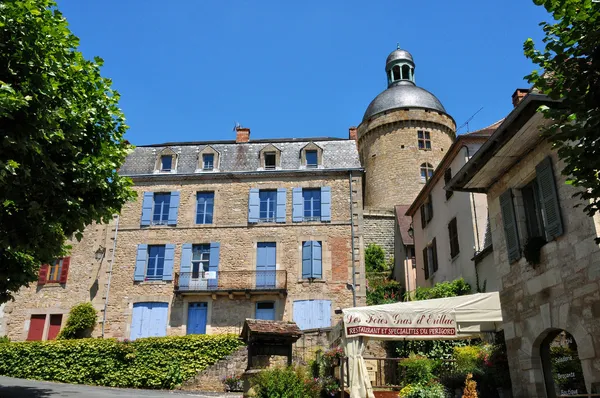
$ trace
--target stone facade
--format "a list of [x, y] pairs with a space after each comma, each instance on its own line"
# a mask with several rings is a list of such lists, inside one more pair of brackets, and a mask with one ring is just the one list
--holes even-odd
[[393, 212], [381, 211], [373, 211], [365, 210], [363, 216], [364, 229], [363, 236], [365, 248], [372, 244], [376, 244], [382, 247], [386, 254], [386, 261], [394, 257], [394, 233], [395, 217]]
[[[65, 314], [77, 303], [91, 301], [98, 310], [100, 323], [94, 331], [94, 336], [130, 338], [134, 304], [145, 302], [168, 303], [167, 335], [186, 335], [189, 303], [202, 302], [207, 304], [206, 334], [239, 332], [245, 318], [255, 318], [256, 303], [264, 301], [275, 302], [275, 319], [293, 321], [294, 302], [298, 300], [329, 300], [331, 304], [331, 325], [337, 321], [336, 309], [353, 306], [352, 283], [356, 280], [356, 305], [365, 304], [364, 259], [362, 244], [362, 172], [356, 167], [352, 175], [352, 191], [353, 227], [350, 215], [350, 170], [327, 171], [327, 167], [335, 168], [334, 154], [325, 149], [321, 155], [326, 168], [299, 172], [294, 170], [264, 171], [237, 174], [225, 173], [186, 175], [176, 173], [160, 174], [143, 173], [131, 163], [135, 156], [130, 157], [122, 172], [131, 175], [139, 199], [125, 204], [118, 219], [118, 233], [115, 221], [109, 225], [94, 225], [87, 228], [81, 241], [73, 244], [68, 279], [65, 284], [32, 285], [20, 290], [15, 301], [6, 305], [6, 332], [12, 340], [23, 340], [27, 338], [31, 314]], [[177, 276], [179, 272], [183, 244], [207, 244], [211, 242], [220, 242], [219, 275], [230, 275], [228, 283], [249, 285], [248, 289], [218, 289], [211, 291], [177, 292]], [[169, 244], [175, 245], [173, 266], [174, 280], [134, 281], [138, 244], [158, 245]], [[292, 222], [292, 188], [331, 187], [331, 221]], [[249, 193], [251, 189], [286, 189], [286, 222], [250, 224], [248, 220]], [[162, 225], [140, 226], [144, 192], [168, 192], [179, 191], [179, 205], [176, 225]], [[257, 259], [257, 246], [258, 242], [276, 242], [277, 289], [271, 291], [253, 288]], [[322, 241], [322, 278], [316, 280], [302, 279], [302, 245], [304, 241]], [[196, 225], [196, 192], [214, 191], [213, 224]], [[142, 146], [141, 151], [153, 159], [137, 161], [155, 165], [154, 157], [165, 152], [160, 149], [148, 153]], [[343, 144], [353, 152], [358, 166], [358, 155], [353, 141], [335, 141], [338, 147]], [[95, 253], [100, 246], [108, 248], [101, 261], [95, 260]], [[352, 274], [352, 229], [354, 229], [355, 275]], [[282, 165], [298, 153], [281, 153]], [[226, 167], [228, 153], [222, 150], [221, 168]], [[238, 145], [257, 145], [251, 142]], [[327, 144], [318, 142], [322, 148]]]

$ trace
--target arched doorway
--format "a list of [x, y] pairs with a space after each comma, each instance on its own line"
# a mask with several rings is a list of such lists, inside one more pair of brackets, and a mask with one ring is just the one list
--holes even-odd
[[578, 353], [577, 344], [574, 337], [569, 333], [563, 330], [556, 330], [548, 335], [543, 341], [541, 345], [541, 356], [547, 395], [549, 398], [553, 398], [583, 394], [587, 394], [582, 368]]

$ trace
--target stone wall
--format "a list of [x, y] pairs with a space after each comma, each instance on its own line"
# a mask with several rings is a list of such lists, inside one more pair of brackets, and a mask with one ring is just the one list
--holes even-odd
[[[574, 336], [577, 346], [589, 394], [591, 383], [600, 383], [600, 249], [593, 239], [600, 235], [600, 215], [590, 218], [580, 208], [573, 208], [579, 201], [573, 197], [575, 190], [559, 173], [564, 166], [548, 143], [541, 143], [514, 167], [495, 183], [488, 193], [488, 199], [493, 243], [495, 267], [500, 278], [500, 294], [514, 397], [546, 397], [540, 347], [545, 338], [557, 330], [565, 330]], [[499, 196], [511, 187], [515, 196], [515, 209], [522, 247], [525, 239], [524, 210], [518, 189], [535, 177], [535, 166], [548, 156], [551, 155], [565, 234], [541, 247], [541, 263], [533, 268], [524, 258], [509, 264], [503, 228]]]
[[371, 211], [366, 209], [363, 214], [363, 222], [364, 228], [363, 233], [364, 247], [367, 248], [369, 244], [376, 244], [382, 247], [386, 254], [386, 261], [395, 256], [394, 255], [394, 239], [395, 217], [393, 212], [379, 211]]
[[246, 345], [228, 356], [220, 360], [201, 372], [194, 378], [183, 383], [181, 390], [194, 391], [222, 392], [225, 390], [223, 380], [227, 377], [241, 376], [246, 371], [248, 360], [248, 351]]

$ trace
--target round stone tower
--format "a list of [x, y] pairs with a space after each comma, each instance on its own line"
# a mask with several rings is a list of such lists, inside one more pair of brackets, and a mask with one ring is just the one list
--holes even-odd
[[369, 105], [357, 130], [358, 148], [362, 164], [365, 169], [364, 205], [366, 210], [392, 211], [395, 205], [410, 205], [416, 197], [443, 157], [455, 138], [456, 125], [452, 117], [448, 115], [440, 101], [431, 93], [415, 84], [415, 64], [411, 53], [398, 48], [387, 57], [385, 70], [389, 87], [376, 97]]

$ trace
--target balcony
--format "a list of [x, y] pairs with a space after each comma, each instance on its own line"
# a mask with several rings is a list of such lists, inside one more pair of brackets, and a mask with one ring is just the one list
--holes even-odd
[[199, 273], [188, 272], [180, 273], [175, 273], [174, 284], [175, 293], [227, 293], [231, 294], [236, 293], [276, 293], [285, 294], [287, 290], [287, 271], [283, 270], [269, 271], [258, 271], [218, 271]]

